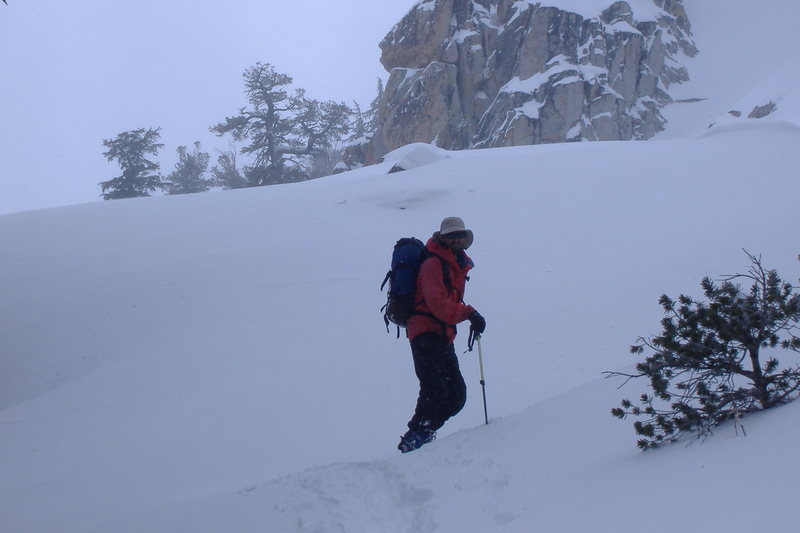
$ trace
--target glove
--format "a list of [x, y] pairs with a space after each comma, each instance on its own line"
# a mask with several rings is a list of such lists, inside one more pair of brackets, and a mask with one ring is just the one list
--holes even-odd
[[484, 332], [486, 325], [486, 321], [477, 311], [473, 311], [469, 316], [468, 319], [471, 325], [467, 343], [468, 349], [467, 351], [471, 352], [474, 346], [474, 342]]
[[485, 330], [486, 326], [486, 321], [477, 311], [473, 311], [469, 316], [468, 319], [471, 325], [470, 329], [473, 331], [476, 336], [480, 336]]

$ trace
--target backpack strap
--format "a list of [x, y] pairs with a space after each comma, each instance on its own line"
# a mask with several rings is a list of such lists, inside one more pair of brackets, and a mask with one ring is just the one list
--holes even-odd
[[[427, 259], [429, 258], [436, 257], [439, 261], [441, 265], [443, 276], [443, 280], [445, 287], [449, 290], [453, 289], [449, 266], [446, 260], [441, 256], [426, 249]], [[447, 331], [448, 327], [456, 328], [456, 324], [449, 324], [435, 316], [433, 313], [416, 311], [416, 308], [412, 314], [427, 316], [441, 323], [442, 327], [442, 333], [444, 337], [447, 337]], [[417, 302], [417, 306], [423, 303], [424, 299]]]
[[450, 268], [446, 260], [437, 254], [431, 254], [438, 258], [442, 267], [443, 276], [443, 280], [445, 285], [448, 290], [452, 290], [453, 288], [450, 273]]
[[[387, 303], [382, 306], [381, 312], [384, 312], [384, 320], [387, 333], [391, 332], [389, 328], [390, 321], [385, 313], [385, 311], [388, 306], [388, 300]], [[392, 273], [391, 268], [387, 273], [380, 287], [381, 292], [390, 280]], [[397, 338], [400, 339], [400, 327], [396, 325], [397, 331]]]

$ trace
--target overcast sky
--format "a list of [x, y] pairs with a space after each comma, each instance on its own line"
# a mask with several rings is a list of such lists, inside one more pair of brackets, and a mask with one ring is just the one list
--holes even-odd
[[216, 150], [228, 149], [228, 140], [209, 133], [207, 128], [233, 114], [244, 104], [242, 71], [259, 61], [271, 63], [280, 71], [294, 77], [294, 86], [305, 88], [308, 96], [319, 100], [356, 101], [364, 107], [374, 98], [378, 76], [387, 79], [380, 62], [379, 42], [417, 0], [227, 0], [8, 0], [8, 6], [0, 4], [0, 77], [0, 213], [100, 200], [98, 183], [119, 175], [119, 167], [104, 160], [102, 140], [131, 129], [161, 127], [164, 147], [157, 157], [165, 174], [175, 166], [177, 147], [199, 140], [216, 161]]

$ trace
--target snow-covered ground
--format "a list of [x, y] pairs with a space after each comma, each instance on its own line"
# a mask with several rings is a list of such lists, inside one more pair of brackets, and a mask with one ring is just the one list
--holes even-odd
[[[0, 216], [0, 295], [0, 531], [17, 533], [162, 532], [582, 532], [795, 530], [794, 511], [798, 404], [743, 419], [746, 437], [723, 425], [705, 442], [640, 453], [630, 421], [615, 420], [609, 413], [622, 397], [637, 397], [644, 384], [630, 383], [620, 390], [600, 372], [630, 368], [635, 360], [627, 351], [636, 338], [659, 333], [659, 295], [700, 294], [699, 280], [747, 269], [744, 247], [792, 282], [800, 277], [798, 226], [800, 116], [796, 104], [797, 64], [778, 61], [799, 49], [788, 34], [781, 53], [766, 49], [746, 55], [772, 64], [771, 70], [752, 64], [741, 84], [717, 85], [706, 72], [684, 88], [686, 98], [708, 97], [694, 104], [676, 104], [663, 138], [648, 142], [582, 143], [451, 153], [405, 172], [386, 174], [394, 161], [311, 182], [258, 189], [108, 202]], [[477, 237], [470, 252], [476, 264], [465, 298], [488, 318], [483, 344], [490, 425], [484, 425], [476, 354], [460, 356], [470, 395], [465, 409], [445, 426], [436, 442], [402, 456], [395, 447], [414, 406], [417, 385], [407, 343], [386, 332], [379, 310], [386, 296], [378, 290], [395, 240], [403, 236], [427, 237], [449, 215], [462, 216]], [[723, 78], [738, 68], [712, 37], [743, 47], [726, 31], [770, 31], [767, 44], [798, 8], [788, 0], [746, 10], [744, 1], [685, 0], [701, 53], [696, 66], [723, 65]], [[722, 123], [729, 108], [781, 97], [777, 112], [763, 119], [739, 118], [734, 128]]]

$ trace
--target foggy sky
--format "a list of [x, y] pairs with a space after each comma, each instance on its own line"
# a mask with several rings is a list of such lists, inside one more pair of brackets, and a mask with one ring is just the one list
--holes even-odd
[[2, 45], [0, 94], [0, 214], [24, 210], [100, 200], [98, 183], [119, 175], [119, 166], [104, 160], [102, 141], [130, 129], [161, 127], [163, 148], [157, 158], [165, 175], [171, 171], [177, 159], [176, 147], [199, 141], [215, 163], [217, 150], [229, 149], [229, 140], [209, 133], [209, 127], [236, 113], [244, 104], [242, 72], [259, 61], [274, 64], [277, 70], [294, 77], [294, 86], [305, 88], [309, 97], [321, 100], [356, 101], [365, 108], [374, 97], [378, 78], [387, 79], [379, 60], [378, 43], [417, 0], [347, 0], [336, 2], [317, 0], [232, 0], [225, 2], [206, 0], [9, 0], [9, 6], [0, 4], [0, 41]]

